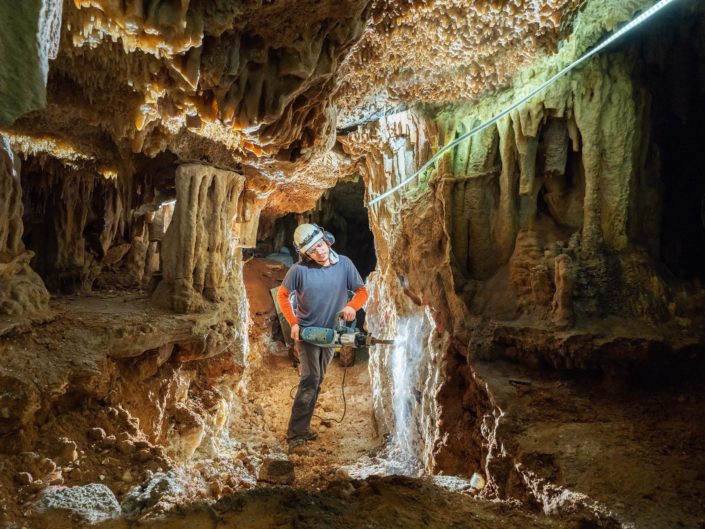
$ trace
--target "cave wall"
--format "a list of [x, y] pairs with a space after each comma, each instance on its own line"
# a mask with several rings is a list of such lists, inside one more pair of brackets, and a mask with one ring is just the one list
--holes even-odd
[[[652, 137], [653, 97], [641, 78], [644, 50], [632, 44], [598, 58], [563, 78], [527, 104], [441, 158], [434, 169], [369, 210], [379, 262], [373, 302], [382, 315], [408, 312], [409, 302], [424, 307], [435, 323], [424, 339], [440, 348], [428, 354], [435, 359], [443, 376], [429, 378], [422, 389], [437, 396], [436, 424], [425, 428], [424, 406], [414, 406], [414, 423], [423, 433], [416, 455], [425, 467], [438, 472], [468, 475], [482, 467], [490, 479], [489, 491], [500, 495], [517, 494], [514, 420], [497, 403], [487, 365], [505, 358], [523, 365], [559, 370], [581, 370], [601, 376], [636, 377], [658, 373], [677, 364], [686, 368], [703, 345], [702, 287], [694, 276], [685, 281], [668, 273], [660, 262], [664, 179], [669, 170], [660, 164], [659, 146]], [[361, 127], [340, 139], [347, 153], [361, 164], [370, 198], [379, 195], [410, 175], [441, 146], [490, 117], [545, 79], [544, 63], [522, 74], [508, 91], [484, 98], [478, 105], [408, 110]], [[395, 384], [388, 351], [378, 349], [371, 367], [380, 387]], [[392, 396], [383, 392], [375, 407], [381, 425], [394, 425]], [[402, 332], [400, 324], [383, 316], [371, 322], [373, 331], [390, 336]], [[388, 294], [403, 290], [408, 301]]]
[[[436, 199], [427, 199], [431, 193], [416, 195], [413, 189], [409, 194], [392, 196], [378, 207], [369, 207], [370, 225], [374, 233], [378, 262], [377, 270], [373, 275], [368, 325], [372, 333], [394, 337], [409, 320], [423, 321], [425, 313], [434, 323], [424, 326], [426, 332], [415, 330], [409, 340], [428, 344], [423, 356], [434, 375], [412, 381], [414, 395], [425, 395], [428, 400], [422, 404], [409, 396], [411, 430], [418, 441], [415, 455], [423, 467], [430, 471], [446, 470], [438, 466], [439, 453], [448, 440], [448, 434], [455, 429], [448, 453], [457, 453], [465, 460], [464, 473], [478, 469], [481, 464], [479, 452], [467, 457], [477, 444], [470, 438], [477, 429], [466, 423], [460, 429], [444, 421], [444, 413], [463, 416], [463, 410], [442, 409], [431, 403], [439, 396], [445, 382], [462, 375], [453, 356], [455, 349], [450, 339], [457, 330], [463, 328], [465, 309], [459, 297], [453, 291], [453, 277], [449, 261], [450, 250], [445, 225], [438, 220], [443, 218], [442, 203]], [[432, 130], [425, 119], [415, 112], [381, 119], [376, 126], [369, 126], [348, 137], [345, 146], [352, 156], [361, 155], [368, 191], [388, 188], [412, 173], [429, 152]], [[393, 350], [380, 349], [370, 358], [376, 387], [395, 388]], [[395, 412], [398, 408], [391, 390], [380, 392], [375, 408], [380, 424], [390, 428], [395, 424]], [[403, 358], [406, 353], [399, 351]]]
[[0, 92], [2, 96], [0, 106], [0, 126], [7, 126], [23, 113], [46, 106], [46, 88], [50, 59], [54, 59], [58, 51], [63, 0], [29, 0], [21, 3], [4, 3], [0, 7], [0, 19], [4, 28], [0, 35], [0, 62], [3, 66], [0, 72]]
[[388, 283], [384, 275], [377, 271], [370, 275], [367, 283], [371, 298], [366, 307], [366, 324], [372, 335], [395, 339], [397, 343], [370, 356], [369, 362], [372, 386], [373, 403], [378, 431], [387, 437], [389, 451], [388, 458], [400, 467], [396, 471], [412, 474], [422, 471], [432, 473], [438, 469], [435, 458], [435, 440], [441, 437], [442, 422], [436, 420], [441, 412], [436, 393], [450, 374], [444, 353], [447, 349], [448, 334], [438, 333], [431, 311], [417, 304], [393, 283]]
[[[607, 317], [606, 308], [619, 315], [661, 321], [671, 300], [655, 268], [654, 258], [658, 253], [660, 203], [657, 155], [649, 142], [648, 93], [631, 82], [630, 57], [605, 57], [591, 64], [573, 78], [574, 90], [565, 81], [481, 135], [439, 164], [437, 179], [441, 181], [456, 289], [473, 312], [501, 320], [540, 319], [567, 326], [597, 317]], [[465, 112], [456, 110], [439, 114], [443, 144], [473, 125]], [[473, 109], [472, 120], [487, 116], [481, 109]], [[641, 290], [639, 297], [629, 295]]]

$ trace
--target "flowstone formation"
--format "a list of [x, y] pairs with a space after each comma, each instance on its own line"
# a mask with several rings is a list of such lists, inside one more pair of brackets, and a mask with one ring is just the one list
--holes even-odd
[[232, 276], [239, 267], [235, 259], [235, 240], [231, 234], [236, 217], [238, 199], [243, 190], [244, 177], [236, 173], [200, 166], [180, 166], [176, 173], [176, 198], [177, 204], [172, 221], [173, 229], [167, 233], [163, 241], [163, 279], [159, 284], [154, 297], [170, 299], [164, 304], [178, 312], [189, 312], [198, 311], [204, 301], [217, 302], [233, 296]]

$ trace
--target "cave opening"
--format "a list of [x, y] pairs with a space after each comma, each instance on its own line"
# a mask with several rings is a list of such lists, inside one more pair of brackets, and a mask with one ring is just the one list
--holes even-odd
[[305, 222], [316, 223], [331, 233], [335, 238], [333, 249], [351, 259], [364, 279], [374, 270], [377, 262], [373, 234], [370, 227], [367, 209], [364, 202], [365, 192], [365, 185], [362, 178], [358, 177], [351, 181], [342, 181], [324, 193], [318, 201], [315, 208], [303, 213], [290, 213], [274, 221], [270, 228], [266, 224], [260, 234], [255, 252], [258, 256], [265, 256], [270, 253], [278, 253], [284, 246], [296, 261], [296, 252], [293, 246], [293, 234], [298, 224]]
[[377, 261], [375, 251], [373, 235], [370, 229], [367, 209], [364, 204], [365, 185], [363, 179], [359, 178], [352, 182], [341, 182], [331, 189], [329, 194], [322, 203], [323, 214], [321, 221], [336, 237], [336, 245], [338, 250], [351, 259], [364, 279], [374, 270]]
[[641, 47], [640, 74], [647, 89], [652, 96], [651, 128], [657, 149], [663, 189], [659, 257], [669, 272], [679, 279], [705, 281], [705, 159], [702, 155], [702, 139], [705, 135], [705, 48], [699, 44], [705, 25], [701, 17], [693, 17], [688, 20], [672, 20], [656, 36], [648, 36]]

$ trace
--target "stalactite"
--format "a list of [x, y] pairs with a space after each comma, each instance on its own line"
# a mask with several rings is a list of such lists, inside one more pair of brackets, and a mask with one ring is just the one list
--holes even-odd
[[[109, 68], [113, 77], [139, 95], [121, 102], [129, 109], [106, 119], [116, 141], [128, 139], [134, 151], [154, 155], [180, 140], [178, 132], [183, 128], [217, 143], [229, 135], [237, 147], [237, 157], [251, 157], [253, 161], [266, 154], [285, 156], [288, 150], [307, 157], [319, 150], [318, 145], [330, 135], [331, 109], [329, 96], [335, 71], [350, 48], [360, 37], [364, 28], [364, 1], [346, 3], [334, 16], [300, 22], [281, 33], [257, 26], [258, 13], [255, 6], [236, 7], [225, 4], [210, 6], [187, 2], [175, 8], [172, 1], [152, 2], [149, 9], [139, 9], [100, 0], [82, 0], [69, 5], [65, 17], [70, 30], [66, 32], [65, 45], [56, 66], [57, 70], [71, 71], [76, 82], [90, 90], [107, 105], [106, 99], [121, 97], [112, 92], [95, 88], [106, 82], [90, 70]], [[268, 40], [262, 36], [274, 33]]]
[[89, 291], [102, 269], [102, 262], [112, 247], [124, 243], [120, 229], [125, 213], [124, 200], [116, 180], [104, 178], [91, 167], [74, 167], [62, 164], [53, 159], [36, 158], [27, 163], [23, 171], [25, 214], [27, 243], [36, 254], [36, 267], [51, 291], [68, 293]]
[[500, 148], [501, 172], [499, 179], [499, 201], [497, 211], [500, 221], [495, 232], [494, 241], [497, 247], [498, 262], [507, 262], [514, 248], [514, 243], [519, 227], [516, 189], [518, 172], [516, 166], [516, 148], [513, 134], [511, 134], [511, 121], [509, 117], [499, 121], [497, 127], [500, 138]]

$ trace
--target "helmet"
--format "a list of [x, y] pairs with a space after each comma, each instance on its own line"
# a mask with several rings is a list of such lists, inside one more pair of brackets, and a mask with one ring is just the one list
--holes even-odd
[[315, 224], [301, 224], [296, 229], [294, 233], [294, 246], [298, 252], [304, 254], [319, 241], [324, 238], [324, 230]]

